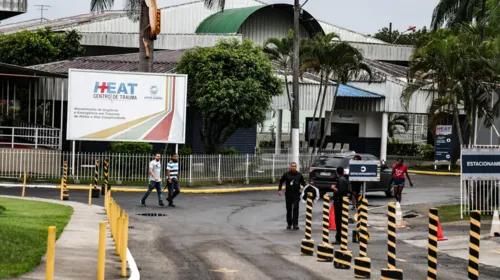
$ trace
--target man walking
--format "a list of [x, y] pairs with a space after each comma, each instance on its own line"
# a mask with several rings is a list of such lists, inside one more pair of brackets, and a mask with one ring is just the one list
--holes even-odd
[[336, 175], [338, 179], [336, 183], [334, 183], [331, 187], [334, 192], [334, 205], [336, 230], [335, 243], [333, 244], [341, 244], [342, 213], [343, 209], [342, 205], [344, 196], [345, 198], [351, 190], [349, 181], [347, 179], [344, 175], [344, 170], [342, 167], [338, 167], [336, 171]]
[[167, 201], [169, 202], [168, 206], [171, 207], [176, 207], [173, 203], [174, 198], [180, 193], [180, 185], [178, 172], [179, 168], [178, 160], [178, 156], [177, 154], [173, 154], [171, 160], [168, 164], [167, 167], [168, 189], [168, 197]]
[[158, 197], [159, 205], [159, 207], [163, 207], [165, 206], [162, 200], [161, 173], [161, 169], [160, 154], [156, 154], [155, 159], [150, 162], [149, 167], [149, 186], [147, 191], [142, 198], [140, 202], [142, 206], [146, 206], [145, 201], [154, 188], [155, 189], [156, 189]]
[[291, 163], [290, 171], [284, 173], [280, 179], [278, 194], [280, 197], [282, 194], [282, 187], [285, 182], [286, 187], [285, 198], [286, 202], [287, 220], [287, 229], [291, 229], [293, 224], [293, 230], [299, 230], [298, 223], [299, 208], [300, 194], [300, 185], [305, 187], [306, 185], [303, 175], [297, 171], [297, 164], [294, 162]]

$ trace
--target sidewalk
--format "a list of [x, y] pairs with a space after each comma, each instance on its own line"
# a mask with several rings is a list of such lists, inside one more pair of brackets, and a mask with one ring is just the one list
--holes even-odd
[[[56, 242], [55, 257], [55, 266], [54, 279], [65, 280], [77, 280], [96, 279], [97, 275], [97, 264], [99, 233], [99, 222], [107, 220], [103, 207], [68, 201], [63, 201], [35, 198], [26, 198], [2, 195], [1, 197], [5, 197], [38, 201], [61, 204], [71, 206], [74, 211], [72, 216], [68, 224]], [[106, 279], [125, 279], [120, 276], [121, 271], [119, 258], [115, 253], [113, 240], [110, 235], [108, 226], [106, 245]], [[22, 276], [14, 279], [23, 280], [44, 280], [46, 269], [46, 256], [44, 255], [39, 266], [32, 271]]]

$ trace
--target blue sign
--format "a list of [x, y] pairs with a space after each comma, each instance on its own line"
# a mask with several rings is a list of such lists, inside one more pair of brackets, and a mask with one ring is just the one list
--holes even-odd
[[435, 151], [435, 156], [434, 161], [445, 161], [450, 162], [453, 150], [452, 125], [438, 125], [436, 128]]
[[351, 160], [349, 167], [349, 181], [359, 181], [363, 182], [376, 181], [380, 181], [380, 161], [369, 161], [355, 160]]
[[461, 173], [462, 179], [481, 180], [500, 180], [500, 150], [496, 149], [486, 149], [472, 148], [462, 150], [461, 165]]

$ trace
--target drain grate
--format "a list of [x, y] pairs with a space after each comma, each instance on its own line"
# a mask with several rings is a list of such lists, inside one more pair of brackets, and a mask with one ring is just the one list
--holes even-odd
[[167, 214], [161, 213], [139, 213], [136, 215], [145, 216], [152, 217], [163, 216], [167, 216]]

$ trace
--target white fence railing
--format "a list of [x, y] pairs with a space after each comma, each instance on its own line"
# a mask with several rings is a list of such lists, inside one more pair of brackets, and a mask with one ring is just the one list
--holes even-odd
[[[475, 178], [461, 176], [461, 185], [460, 189], [461, 195], [461, 215], [468, 215], [473, 211], [478, 210], [483, 214], [487, 214], [492, 215], [494, 211], [500, 207], [500, 180], [493, 180], [498, 178], [499, 172], [495, 172], [494, 175], [488, 170], [487, 175], [483, 174], [478, 174], [474, 176]], [[499, 161], [498, 151], [500, 150], [500, 146], [496, 145], [467, 145], [462, 148], [462, 157], [465, 150], [474, 150], [479, 151], [479, 154], [483, 155], [487, 155], [491, 158], [485, 159], [480, 159], [478, 160], [495, 161]], [[494, 158], [490, 157], [492, 152]], [[461, 164], [463, 159], [461, 156]], [[497, 178], [491, 178], [496, 176]]]
[[60, 149], [60, 129], [30, 123], [22, 121], [16, 121], [15, 126], [11, 127], [7, 126], [0, 126], [0, 144], [8, 145], [13, 148], [19, 145], [30, 146], [35, 148], [44, 147], [54, 149]]
[[[46, 180], [56, 180], [61, 178], [63, 164], [66, 160], [68, 167], [68, 178], [79, 180], [92, 180], [95, 173], [95, 161], [99, 161], [99, 173], [102, 179], [102, 163], [106, 158], [109, 162], [109, 180], [124, 184], [128, 182], [139, 181], [146, 182], [148, 178], [148, 170], [149, 162], [153, 159], [153, 155], [146, 154], [142, 155], [100, 153], [75, 153], [47, 150], [0, 149], [0, 178], [21, 178], [26, 170], [29, 179]], [[182, 181], [191, 183], [198, 182], [216, 183], [221, 182], [242, 182], [271, 180], [277, 180], [283, 173], [287, 171], [292, 160], [292, 156], [288, 154], [281, 155], [267, 154], [258, 155], [247, 154], [243, 155], [188, 155], [179, 157], [179, 174]], [[310, 164], [320, 155], [301, 154], [300, 159], [300, 170], [307, 175]], [[169, 159], [162, 156], [161, 162], [165, 169]]]

